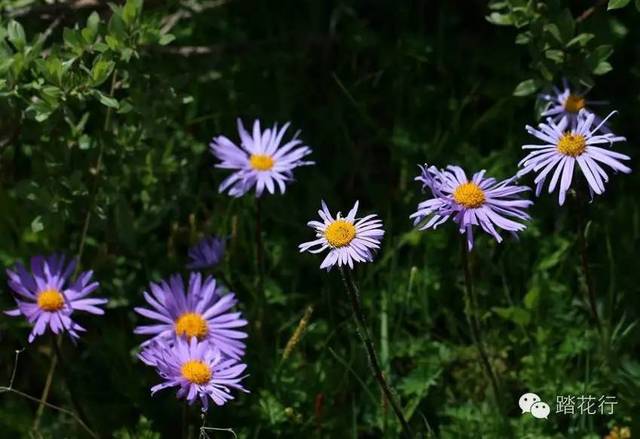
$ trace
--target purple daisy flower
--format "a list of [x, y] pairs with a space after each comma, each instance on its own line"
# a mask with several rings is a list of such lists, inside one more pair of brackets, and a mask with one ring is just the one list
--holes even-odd
[[608, 177], [601, 164], [607, 165], [615, 171], [627, 173], [631, 172], [630, 168], [622, 164], [619, 160], [629, 160], [631, 157], [594, 145], [603, 144], [611, 145], [616, 142], [625, 141], [624, 137], [615, 135], [611, 133], [598, 133], [605, 122], [614, 112], [592, 129], [595, 117], [592, 113], [580, 112], [578, 124], [575, 129], [569, 127], [568, 119], [564, 118], [557, 124], [550, 119], [538, 125], [538, 130], [530, 126], [525, 127], [529, 133], [545, 143], [541, 145], [522, 145], [523, 149], [534, 149], [519, 164], [522, 168], [517, 175], [521, 176], [533, 171], [538, 173], [534, 181], [536, 185], [536, 195], [539, 195], [547, 178], [555, 168], [549, 186], [549, 193], [553, 192], [559, 181], [559, 205], [563, 204], [565, 200], [567, 191], [571, 185], [576, 163], [587, 180], [590, 191], [601, 195], [604, 191], [604, 183], [608, 181]]
[[48, 327], [56, 334], [66, 331], [74, 339], [79, 338], [78, 332], [82, 332], [86, 330], [72, 320], [71, 316], [74, 311], [83, 311], [100, 316], [105, 313], [99, 306], [104, 305], [109, 300], [101, 298], [86, 298], [99, 286], [98, 282], [91, 282], [93, 271], [82, 272], [75, 282], [71, 282], [70, 278], [76, 266], [75, 260], [65, 264], [65, 257], [61, 255], [52, 255], [47, 257], [36, 256], [31, 259], [31, 273], [19, 262], [14, 269], [6, 271], [9, 279], [8, 284], [16, 294], [15, 300], [18, 308], [4, 312], [8, 315], [16, 317], [21, 315], [25, 316], [33, 328], [28, 339], [30, 343], [38, 336], [42, 335]]
[[410, 216], [414, 221], [414, 225], [420, 225], [419, 230], [434, 229], [451, 218], [458, 224], [460, 233], [466, 233], [468, 249], [471, 250], [473, 246], [473, 226], [480, 226], [482, 230], [491, 235], [499, 242], [503, 240], [497, 229], [503, 229], [514, 234], [525, 229], [525, 225], [514, 220], [529, 220], [529, 216], [525, 211], [533, 202], [520, 198], [520, 194], [530, 189], [528, 187], [514, 185], [510, 179], [499, 182], [495, 179], [484, 177], [485, 171], [476, 172], [470, 181], [460, 166], [448, 166], [446, 170], [440, 170], [433, 166], [429, 167], [425, 164], [416, 180], [431, 191], [433, 198], [420, 202], [417, 211]]
[[318, 212], [323, 222], [311, 221], [306, 224], [314, 229], [318, 239], [300, 244], [299, 248], [300, 252], [308, 251], [312, 253], [319, 253], [325, 250], [330, 249], [320, 267], [329, 269], [336, 264], [340, 266], [347, 265], [353, 269], [355, 262], [372, 262], [374, 251], [380, 248], [381, 240], [385, 232], [382, 228], [382, 223], [375, 214], [369, 215], [362, 218], [356, 218], [359, 204], [358, 200], [345, 218], [339, 211], [335, 219], [324, 201], [321, 201], [322, 207]]
[[237, 302], [234, 293], [221, 294], [215, 279], [208, 275], [204, 280], [199, 273], [191, 273], [187, 292], [185, 295], [183, 279], [180, 275], [173, 275], [168, 282], [150, 283], [151, 294], [145, 291], [144, 296], [150, 308], [137, 307], [133, 310], [142, 315], [159, 323], [151, 325], [140, 326], [135, 329], [136, 334], [152, 335], [153, 337], [142, 345], [147, 345], [154, 340], [158, 341], [177, 338], [207, 340], [227, 356], [238, 359], [244, 354], [245, 344], [242, 340], [247, 337], [247, 333], [236, 329], [247, 325], [247, 321], [243, 319], [240, 312], [228, 312]]
[[221, 406], [234, 398], [231, 394], [231, 389], [236, 389], [248, 393], [241, 383], [245, 376], [241, 376], [247, 366], [234, 359], [224, 358], [220, 350], [206, 342], [199, 342], [195, 337], [188, 341], [179, 338], [173, 345], [155, 345], [152, 351], [146, 353], [145, 363], [156, 367], [157, 372], [166, 381], [151, 388], [152, 395], [163, 389], [171, 387], [179, 387], [177, 397], [186, 399], [191, 406], [199, 397], [202, 405], [202, 411], [208, 411], [210, 397], [216, 405]]
[[[553, 87], [552, 93], [539, 95], [540, 99], [547, 102], [546, 107], [540, 116], [549, 117], [556, 123], [560, 123], [561, 119], [566, 117], [571, 128], [576, 128], [578, 121], [578, 114], [582, 111], [593, 113], [588, 107], [590, 105], [600, 105], [606, 103], [602, 101], [592, 101], [584, 99], [585, 91], [571, 90], [568, 81], [563, 79], [563, 88]], [[598, 123], [602, 120], [595, 116]]]
[[210, 144], [211, 152], [222, 162], [214, 166], [219, 168], [236, 170], [220, 184], [219, 191], [223, 192], [227, 190], [230, 196], [241, 197], [255, 186], [257, 198], [261, 196], [265, 188], [271, 194], [275, 193], [277, 184], [281, 193], [285, 192], [285, 184], [293, 180], [293, 171], [296, 167], [315, 164], [310, 161], [304, 161], [303, 158], [311, 153], [311, 149], [303, 144], [296, 134], [290, 141], [281, 146], [282, 139], [290, 124], [286, 123], [280, 130], [275, 123], [271, 129], [261, 130], [259, 119], [254, 122], [252, 135], [246, 131], [240, 119], [238, 119], [238, 130], [242, 145], [238, 146], [225, 136], [216, 136]]
[[222, 260], [225, 250], [225, 239], [212, 236], [203, 239], [194, 246], [189, 249], [188, 255], [191, 261], [186, 267], [192, 270], [202, 269], [212, 267], [218, 264]]

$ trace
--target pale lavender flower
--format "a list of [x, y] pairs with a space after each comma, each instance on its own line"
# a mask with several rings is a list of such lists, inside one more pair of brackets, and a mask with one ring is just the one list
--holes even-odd
[[221, 295], [215, 279], [208, 275], [204, 280], [199, 273], [191, 273], [187, 292], [185, 295], [183, 279], [180, 275], [173, 275], [168, 282], [150, 283], [151, 294], [144, 292], [144, 296], [150, 308], [137, 307], [133, 309], [139, 314], [157, 322], [152, 325], [140, 326], [135, 329], [135, 334], [143, 334], [153, 336], [143, 346], [155, 341], [171, 340], [177, 337], [188, 339], [192, 337], [207, 341], [218, 348], [225, 355], [238, 359], [244, 354], [245, 344], [242, 340], [247, 337], [246, 332], [237, 329], [247, 325], [240, 312], [230, 312], [230, 309], [238, 302], [232, 292]]
[[225, 239], [218, 237], [211, 236], [206, 238], [205, 238], [189, 249], [188, 255], [190, 259], [190, 263], [186, 265], [188, 269], [195, 270], [212, 267], [218, 264], [223, 258], [225, 250]]
[[307, 223], [316, 233], [318, 239], [300, 244], [299, 248], [300, 252], [308, 251], [312, 253], [319, 253], [328, 249], [328, 253], [320, 267], [329, 269], [336, 264], [340, 266], [347, 265], [353, 269], [355, 262], [369, 262], [373, 260], [373, 252], [380, 248], [380, 243], [384, 233], [381, 220], [374, 214], [360, 218], [356, 218], [359, 204], [358, 200], [345, 218], [339, 211], [335, 219], [324, 201], [321, 201], [322, 207], [318, 212], [322, 221], [311, 221]]
[[615, 171], [626, 173], [631, 172], [630, 168], [621, 163], [620, 160], [630, 160], [628, 156], [595, 145], [610, 145], [627, 139], [610, 133], [598, 133], [602, 126], [615, 112], [610, 113], [606, 119], [593, 128], [595, 116], [591, 113], [580, 112], [578, 123], [575, 129], [569, 127], [569, 121], [565, 117], [557, 124], [549, 118], [546, 124], [542, 123], [538, 125], [538, 129], [529, 126], [525, 127], [529, 133], [544, 142], [542, 145], [523, 145], [523, 149], [534, 149], [519, 164], [522, 168], [517, 175], [521, 176], [533, 171], [537, 173], [535, 180], [536, 186], [536, 195], [540, 194], [547, 177], [553, 172], [549, 186], [549, 193], [553, 192], [559, 182], [559, 205], [565, 202], [566, 194], [572, 183], [576, 163], [587, 181], [590, 191], [597, 194], [602, 194], [605, 190], [604, 183], [608, 181], [608, 176], [601, 165], [607, 165]]
[[[555, 123], [559, 123], [562, 118], [566, 117], [569, 123], [569, 127], [573, 128], [577, 127], [579, 111], [584, 111], [588, 113], [592, 113], [589, 107], [591, 105], [598, 105], [606, 103], [602, 101], [593, 101], [585, 99], [585, 90], [581, 91], [576, 89], [572, 90], [567, 80], [563, 78], [563, 84], [562, 88], [554, 87], [551, 93], [539, 94], [539, 98], [547, 103], [545, 108], [541, 115], [544, 117], [550, 117]], [[602, 120], [597, 116], [594, 117], [597, 124]]]
[[474, 174], [470, 181], [460, 166], [448, 166], [446, 170], [441, 170], [433, 166], [429, 167], [425, 164], [416, 180], [422, 183], [425, 189], [429, 189], [433, 197], [418, 204], [418, 210], [409, 217], [414, 219], [414, 225], [419, 225], [419, 230], [434, 229], [451, 218], [458, 225], [460, 234], [466, 233], [467, 245], [470, 251], [473, 246], [473, 226], [478, 226], [493, 237], [499, 242], [503, 241], [497, 229], [502, 229], [514, 234], [525, 229], [525, 225], [514, 220], [529, 220], [529, 216], [525, 211], [533, 202], [519, 197], [530, 188], [513, 184], [513, 178], [499, 182], [494, 178], [486, 178], [484, 169]]
[[8, 283], [16, 295], [15, 300], [18, 308], [4, 312], [11, 316], [18, 316], [23, 315], [33, 327], [28, 339], [30, 343], [38, 336], [42, 335], [48, 327], [55, 334], [67, 331], [73, 339], [79, 338], [78, 332], [82, 332], [86, 330], [72, 320], [71, 316], [74, 311], [82, 311], [101, 316], [105, 312], [98, 307], [107, 303], [107, 299], [86, 297], [99, 287], [98, 282], [91, 282], [93, 271], [82, 272], [75, 281], [71, 282], [70, 278], [76, 267], [75, 260], [66, 264], [64, 255], [52, 255], [47, 257], [36, 256], [31, 259], [31, 273], [21, 264], [17, 264], [14, 270], [7, 269]]
[[145, 354], [143, 361], [147, 364], [155, 367], [159, 375], [164, 379], [163, 383], [156, 385], [151, 388], [152, 395], [161, 390], [171, 387], [178, 387], [177, 397], [186, 399], [191, 406], [198, 398], [202, 405], [202, 411], [208, 411], [210, 398], [216, 405], [221, 406], [234, 398], [231, 393], [232, 388], [248, 393], [241, 383], [245, 376], [241, 376], [247, 366], [235, 359], [225, 358], [218, 348], [206, 342], [200, 342], [194, 337], [189, 341], [178, 338], [175, 343], [167, 344], [158, 343], [149, 347]]
[[211, 151], [221, 162], [215, 167], [235, 171], [221, 183], [219, 188], [220, 192], [228, 191], [229, 195], [236, 197], [240, 197], [255, 187], [257, 197], [260, 197], [265, 189], [272, 195], [276, 192], [276, 184], [281, 193], [285, 192], [286, 184], [293, 180], [293, 171], [296, 167], [315, 164], [310, 161], [304, 161], [303, 158], [312, 152], [296, 135], [289, 141], [281, 145], [283, 137], [290, 124], [286, 123], [280, 130], [276, 124], [262, 132], [259, 119], [254, 122], [252, 135], [246, 131], [240, 119], [238, 119], [238, 130], [241, 142], [239, 147], [225, 136], [216, 136], [210, 144]]

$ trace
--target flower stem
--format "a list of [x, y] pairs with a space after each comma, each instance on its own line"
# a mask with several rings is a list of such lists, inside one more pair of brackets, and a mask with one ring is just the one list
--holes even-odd
[[[51, 360], [44, 387], [39, 402], [32, 427], [32, 431], [38, 431], [40, 423], [41, 418], [43, 414], [45, 406], [46, 406], [52, 383], [54, 374], [57, 366], [58, 360], [58, 350], [54, 348], [52, 351], [52, 355]], [[59, 341], [60, 335], [58, 338], [53, 340], [54, 347]]]
[[78, 416], [83, 422], [87, 426], [91, 427], [85, 412], [82, 404], [80, 404], [77, 398], [75, 393], [70, 385], [70, 381], [68, 377], [68, 372], [69, 370], [64, 360], [62, 353], [61, 346], [60, 346], [62, 341], [61, 337], [56, 338], [58, 339], [54, 339], [54, 346], [56, 354], [62, 368], [65, 373], [63, 374], [67, 388], [68, 388], [71, 402]]
[[578, 193], [576, 197], [577, 227], [577, 237], [581, 262], [581, 268], [585, 279], [587, 300], [589, 305], [592, 318], [599, 332], [600, 332], [602, 328], [597, 309], [597, 303], [595, 291], [593, 283], [588, 256], [588, 249], [585, 237], [585, 227], [584, 212], [585, 198], [582, 193]]
[[489, 378], [496, 405], [501, 409], [502, 405], [497, 377], [493, 369], [485, 348], [480, 325], [477, 317], [478, 307], [477, 297], [473, 285], [473, 279], [469, 261], [469, 255], [467, 249], [467, 243], [463, 234], [461, 241], [461, 252], [463, 264], [465, 284], [464, 296], [465, 304], [465, 314], [470, 330], [472, 341], [476, 347], [480, 356], [481, 362], [486, 374]]
[[257, 281], [258, 292], [261, 298], [264, 299], [264, 249], [262, 237], [262, 203], [260, 198], [256, 198], [256, 234], [255, 238], [256, 246]]
[[351, 275], [350, 270], [345, 270], [341, 265], [339, 269], [348, 295], [350, 299], [357, 325], [359, 335], [368, 355], [369, 365], [374, 376], [402, 426], [404, 433], [407, 438], [413, 437], [410, 427], [404, 416], [401, 406], [397, 401], [391, 388], [385, 379], [371, 339], [368, 331], [365, 317], [361, 305], [358, 289]]

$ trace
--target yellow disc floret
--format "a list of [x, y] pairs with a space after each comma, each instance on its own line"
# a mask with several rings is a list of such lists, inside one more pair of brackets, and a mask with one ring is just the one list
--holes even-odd
[[188, 338], [196, 337], [200, 340], [204, 338], [208, 333], [208, 326], [206, 321], [201, 314], [189, 312], [181, 315], [175, 322], [175, 331], [178, 336], [184, 336]]
[[274, 159], [270, 155], [262, 154], [253, 154], [250, 158], [250, 164], [253, 169], [259, 171], [266, 171], [271, 170], [274, 164]]
[[584, 135], [567, 132], [562, 136], [558, 142], [557, 146], [557, 150], [561, 153], [567, 156], [576, 157], [581, 155], [585, 150], [587, 145]]
[[203, 361], [197, 360], [190, 360], [182, 364], [181, 369], [181, 373], [184, 378], [188, 381], [194, 384], [202, 385], [207, 383], [211, 380], [212, 374], [210, 369]]
[[331, 246], [336, 247], [343, 247], [347, 245], [355, 238], [356, 232], [355, 226], [351, 223], [342, 219], [338, 219], [327, 226], [324, 233], [326, 239]]
[[58, 311], [63, 308], [64, 304], [64, 298], [62, 294], [58, 290], [54, 289], [48, 289], [43, 291], [38, 295], [37, 299], [37, 303], [38, 307], [44, 311], [53, 312]]
[[484, 204], [486, 198], [483, 190], [476, 184], [472, 182], [468, 182], [458, 186], [453, 193], [454, 200], [459, 204], [467, 208], [477, 208]]
[[586, 103], [584, 98], [579, 96], [573, 95], [569, 95], [564, 103], [564, 107], [567, 112], [576, 113], [580, 111], [580, 110], [584, 108]]

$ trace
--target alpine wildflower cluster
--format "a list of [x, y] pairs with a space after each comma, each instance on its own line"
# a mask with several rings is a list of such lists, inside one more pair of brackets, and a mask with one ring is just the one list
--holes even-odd
[[[212, 276], [203, 277], [201, 273], [191, 272], [186, 287], [181, 275], [174, 275], [157, 283], [151, 282], [148, 291], [142, 292], [148, 307], [135, 307], [136, 313], [151, 320], [152, 324], [138, 326], [133, 332], [150, 337], [141, 344], [140, 359], [146, 364], [154, 367], [164, 382], [151, 388], [152, 395], [158, 391], [170, 387], [178, 387], [177, 397], [186, 399], [190, 405], [199, 399], [203, 411], [208, 411], [210, 398], [218, 407], [235, 398], [231, 394], [232, 389], [247, 392], [241, 383], [247, 365], [242, 362], [246, 346], [243, 340], [247, 338], [247, 333], [240, 329], [248, 324], [241, 313], [232, 310], [238, 302], [234, 293], [226, 291]], [[222, 242], [207, 238], [188, 253], [197, 267], [208, 267], [215, 258], [216, 264], [223, 256]]]

